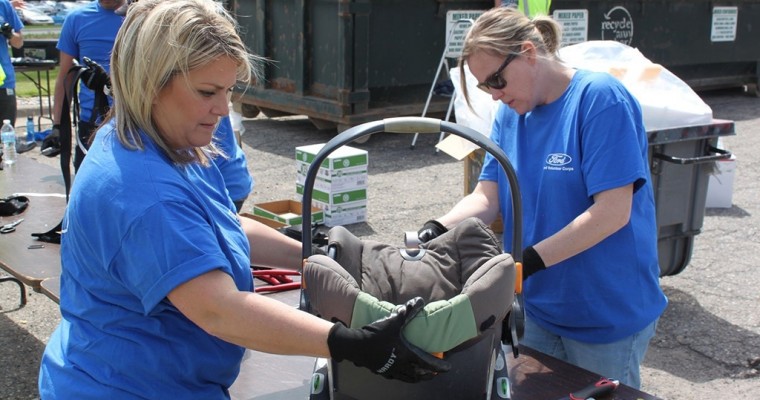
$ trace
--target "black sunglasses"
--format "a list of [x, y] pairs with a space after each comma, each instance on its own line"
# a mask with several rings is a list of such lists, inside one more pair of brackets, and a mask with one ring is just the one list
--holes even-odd
[[505, 60], [498, 69], [483, 82], [477, 84], [477, 87], [482, 90], [489, 93], [489, 89], [500, 90], [507, 86], [507, 82], [502, 76], [502, 72], [508, 65], [517, 55], [516, 53], [510, 53]]

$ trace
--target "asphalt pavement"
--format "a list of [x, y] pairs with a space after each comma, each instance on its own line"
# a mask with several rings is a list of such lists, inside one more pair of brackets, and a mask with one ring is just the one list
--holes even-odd
[[[723, 145], [737, 156], [732, 208], [705, 210], [702, 232], [696, 236], [690, 264], [681, 274], [660, 279], [670, 301], [643, 365], [643, 390], [664, 399], [685, 400], [700, 398], [760, 399], [760, 321], [759, 300], [760, 274], [756, 270], [760, 265], [760, 207], [758, 183], [760, 176], [760, 98], [749, 96], [736, 89], [700, 94], [713, 109], [714, 117], [735, 121], [737, 134], [723, 139]], [[365, 143], [351, 145], [369, 151], [368, 223], [349, 225], [349, 229], [360, 238], [401, 245], [404, 231], [415, 230], [426, 220], [442, 214], [462, 196], [464, 176], [462, 162], [433, 150], [438, 135], [421, 135], [414, 150], [410, 149], [412, 135], [383, 133], [374, 135]], [[18, 286], [4, 282], [0, 288], [0, 399], [37, 399], [37, 380], [39, 359], [47, 340], [60, 319], [57, 305], [43, 295], [30, 291], [28, 305], [18, 308]], [[249, 209], [253, 203], [292, 198], [295, 194], [295, 146], [327, 142], [336, 133], [316, 130], [305, 117], [296, 116], [272, 119], [262, 117], [244, 120], [243, 144], [256, 185], [243, 209]], [[59, 159], [47, 159], [34, 150], [24, 154], [56, 167]]]

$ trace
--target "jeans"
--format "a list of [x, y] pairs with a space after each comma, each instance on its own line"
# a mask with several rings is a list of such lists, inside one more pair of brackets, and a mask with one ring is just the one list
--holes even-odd
[[641, 387], [640, 367], [651, 339], [654, 335], [656, 330], [657, 320], [638, 332], [621, 340], [611, 343], [599, 344], [582, 342], [562, 337], [550, 332], [536, 324], [530, 318], [526, 317], [524, 338], [520, 343], [532, 348], [600, 375], [602, 377], [617, 380], [626, 385], [637, 389]]

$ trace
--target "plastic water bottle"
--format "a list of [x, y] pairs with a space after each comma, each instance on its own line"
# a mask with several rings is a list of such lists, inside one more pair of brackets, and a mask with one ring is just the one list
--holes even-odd
[[34, 121], [32, 116], [28, 116], [27, 118], [26, 125], [26, 143], [30, 143], [35, 141], [35, 136]]
[[16, 145], [16, 135], [14, 127], [11, 124], [9, 119], [5, 119], [1, 128], [0, 131], [2, 139], [3, 149], [3, 161], [6, 165], [10, 165], [16, 162], [17, 158]]

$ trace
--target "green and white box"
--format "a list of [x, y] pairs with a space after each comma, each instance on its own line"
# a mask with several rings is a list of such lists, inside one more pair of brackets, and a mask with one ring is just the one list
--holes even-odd
[[[367, 188], [355, 188], [350, 190], [334, 192], [328, 192], [317, 190], [312, 190], [312, 200], [328, 206], [336, 206], [341, 205], [346, 206], [359, 201], [363, 201], [366, 202], [367, 198]], [[296, 184], [296, 191], [300, 198], [304, 193], [304, 185]]]
[[[352, 190], [331, 193], [318, 190], [312, 190], [312, 206], [324, 211], [324, 221], [325, 225], [330, 226], [342, 225], [366, 221], [367, 213], [367, 188], [356, 188]], [[301, 201], [304, 190], [304, 185], [296, 184], [299, 202]]]
[[356, 203], [350, 208], [346, 208], [339, 206], [332, 210], [324, 210], [325, 216], [324, 218], [326, 226], [332, 227], [340, 225], [346, 225], [356, 223], [365, 222], [367, 219], [367, 212], [366, 201], [360, 203]]
[[[360, 188], [367, 188], [368, 184], [368, 172], [366, 170], [362, 171], [349, 172], [329, 178], [323, 178], [318, 174], [314, 183], [314, 189], [325, 192], [334, 192], [350, 190]], [[297, 184], [303, 186], [305, 182], [309, 164], [299, 163], [299, 167], [304, 167], [297, 173]], [[320, 172], [323, 170], [320, 167]]]
[[[328, 227], [367, 221], [368, 155], [367, 151], [347, 146], [343, 146], [330, 153], [319, 167], [312, 192], [312, 206], [317, 207], [324, 212], [324, 222]], [[306, 177], [309, 169], [319, 151], [323, 148], [324, 144], [312, 145], [296, 147], [296, 162], [297, 180], [296, 185], [297, 199], [302, 199]]]
[[[326, 182], [336, 190], [343, 190], [344, 188], [357, 187], [361, 186], [361, 180], [366, 187], [366, 176], [368, 165], [368, 155], [367, 151], [347, 146], [343, 146], [331, 152], [321, 164], [317, 175], [317, 179]], [[305, 179], [308, 169], [315, 159], [317, 154], [325, 144], [313, 144], [315, 145], [300, 146], [296, 148], [296, 167], [297, 173]]]
[[367, 200], [361, 200], [359, 201], [349, 202], [335, 205], [331, 205], [317, 201], [312, 201], [312, 206], [321, 210], [320, 212], [324, 213], [324, 224], [329, 227], [364, 222], [367, 220]]

